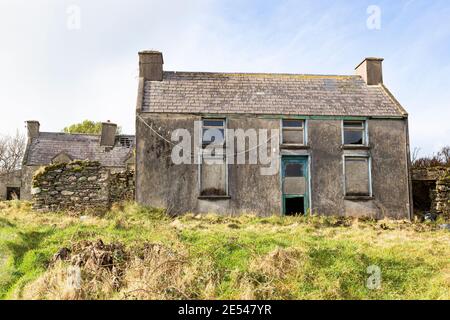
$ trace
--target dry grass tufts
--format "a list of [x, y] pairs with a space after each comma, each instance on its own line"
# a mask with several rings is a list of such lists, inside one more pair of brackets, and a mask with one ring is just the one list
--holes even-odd
[[265, 255], [255, 260], [250, 266], [250, 271], [256, 272], [260, 272], [267, 276], [277, 278], [284, 278], [290, 273], [297, 269], [306, 259], [306, 255], [301, 251], [297, 249], [291, 248], [286, 249], [278, 247], [276, 249]]
[[143, 256], [139, 257], [134, 257], [126, 271], [125, 280], [127, 285], [121, 292], [123, 297], [127, 299], [210, 299], [215, 297], [216, 284], [214, 272], [211, 264], [206, 263], [202, 260], [190, 260], [186, 255], [175, 251], [165, 246], [156, 244], [148, 244], [144, 250]]

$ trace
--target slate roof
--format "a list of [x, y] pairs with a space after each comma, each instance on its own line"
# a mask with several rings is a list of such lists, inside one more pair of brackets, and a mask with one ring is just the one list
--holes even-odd
[[[24, 165], [49, 165], [56, 156], [64, 152], [74, 160], [86, 160], [99, 161], [103, 166], [112, 167], [124, 167], [126, 162], [132, 154], [135, 141], [135, 136], [120, 135], [116, 137], [116, 146], [109, 151], [104, 146], [100, 146], [100, 135], [94, 135], [56, 133], [40, 132], [38, 138], [33, 138], [27, 149], [24, 159]], [[130, 139], [132, 143], [131, 146], [122, 146], [119, 140], [121, 137]]]
[[368, 86], [360, 76], [295, 75], [291, 74], [248, 74], [226, 73], [180, 72], [164, 72], [163, 81], [145, 81], [142, 111], [147, 112], [178, 113], [241, 114], [321, 115], [362, 116], [405, 116], [406, 112], [383, 85]]

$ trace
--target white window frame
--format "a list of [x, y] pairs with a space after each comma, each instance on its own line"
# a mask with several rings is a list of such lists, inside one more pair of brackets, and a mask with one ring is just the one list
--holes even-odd
[[[370, 155], [354, 154], [349, 154], [347, 155], [343, 155], [343, 183], [344, 197], [373, 197], [372, 180], [372, 159]], [[369, 195], [360, 195], [362, 196], [347, 194], [346, 185], [346, 159], [348, 158], [349, 158], [367, 159], [368, 163], [368, 175], [369, 191]]]
[[[280, 129], [281, 127], [280, 134], [280, 141], [281, 145], [306, 146], [307, 146], [308, 142], [307, 140], [308, 138], [308, 130], [307, 119], [299, 119], [285, 118], [280, 120]], [[303, 144], [293, 143], [285, 143], [284, 140], [284, 136], [283, 134], [284, 130], [293, 131], [303, 131]], [[303, 125], [302, 126], [301, 128], [291, 127], [286, 127], [286, 130], [283, 124], [284, 119], [285, 120], [290, 121], [301, 121]]]
[[[343, 119], [341, 123], [341, 129], [342, 145], [345, 146], [352, 146], [356, 147], [367, 146], [369, 145], [368, 126], [368, 121], [366, 120], [347, 120]], [[346, 144], [345, 141], [345, 123], [348, 122], [361, 122], [363, 125], [363, 130], [362, 128], [363, 134], [363, 144]], [[360, 130], [356, 130], [354, 131], [358, 131]]]
[[[219, 127], [211, 126], [211, 128], [223, 128], [224, 130], [223, 145], [222, 143], [225, 169], [225, 191], [226, 195], [222, 196], [216, 196], [219, 197], [229, 197], [229, 160], [227, 156], [227, 150], [226, 152], [227, 142], [227, 135], [228, 119], [219, 117], [202, 117], [201, 122], [199, 138], [200, 151], [198, 157], [199, 157], [198, 166], [198, 193], [200, 197], [215, 197], [213, 196], [206, 196], [202, 195], [202, 167], [204, 156], [203, 152], [206, 145], [203, 142], [203, 132], [205, 127], [203, 123], [204, 120], [219, 121], [223, 121], [223, 127]], [[216, 144], [212, 143], [217, 147], [221, 144]], [[205, 126], [208, 128], [210, 126]]]

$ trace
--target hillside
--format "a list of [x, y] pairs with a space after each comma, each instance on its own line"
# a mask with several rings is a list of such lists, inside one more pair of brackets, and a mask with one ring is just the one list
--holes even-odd
[[278, 217], [260, 218], [250, 215], [239, 217], [225, 217], [214, 215], [197, 216], [190, 214], [177, 218], [170, 218], [161, 210], [140, 207], [134, 204], [114, 207], [105, 217], [71, 217], [64, 214], [39, 214], [32, 211], [28, 202], [0, 203], [0, 298], [7, 299], [450, 299], [450, 231], [439, 229], [436, 224], [411, 223], [406, 221], [378, 221], [315, 217]]

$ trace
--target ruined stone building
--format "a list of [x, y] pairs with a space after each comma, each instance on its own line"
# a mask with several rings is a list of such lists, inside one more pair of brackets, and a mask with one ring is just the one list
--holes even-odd
[[16, 170], [14, 171], [0, 174], [0, 201], [9, 200], [20, 199], [21, 181], [21, 170]]
[[443, 215], [448, 218], [450, 215], [450, 168], [446, 167], [431, 167], [427, 168], [414, 168], [412, 171], [412, 184], [413, 188], [414, 210], [415, 214], [434, 213], [434, 214]]
[[95, 161], [99, 163], [101, 167], [106, 168], [112, 172], [123, 171], [130, 167], [134, 168], [134, 151], [135, 137], [130, 135], [116, 135], [117, 125], [112, 123], [107, 122], [103, 123], [101, 135], [81, 134], [74, 134], [55, 132], [41, 132], [39, 122], [35, 121], [27, 121], [28, 139], [27, 145], [20, 174], [20, 186], [20, 198], [24, 200], [31, 200], [32, 181], [34, 173], [43, 166], [59, 163], [66, 163], [77, 160], [86, 160]]
[[[160, 52], [147, 51], [139, 53], [140, 77], [136, 114], [136, 199], [141, 204], [166, 207], [173, 213], [194, 212], [212, 212], [232, 214], [251, 212], [263, 215], [287, 215], [312, 212], [324, 215], [334, 215], [409, 218], [412, 213], [412, 206], [409, 170], [409, 149], [408, 114], [384, 85], [382, 74], [382, 59], [368, 58], [356, 66], [356, 75], [247, 74], [240, 73], [175, 72], [163, 70], [163, 57]], [[261, 155], [274, 153], [276, 167], [274, 173], [263, 173], [272, 163], [248, 160], [255, 149]], [[273, 138], [258, 140], [257, 148], [249, 144], [255, 136], [249, 129], [255, 130], [257, 136], [264, 133], [281, 133]], [[192, 149], [182, 152], [182, 161], [173, 161], [174, 149], [183, 141]], [[216, 146], [214, 156], [224, 160], [213, 163], [205, 160], [212, 155], [205, 152], [210, 145]], [[244, 164], [238, 161], [243, 154], [248, 158]], [[222, 133], [211, 139], [210, 131]], [[187, 133], [192, 137], [180, 139], [179, 135]], [[241, 136], [227, 134], [239, 131]]]

